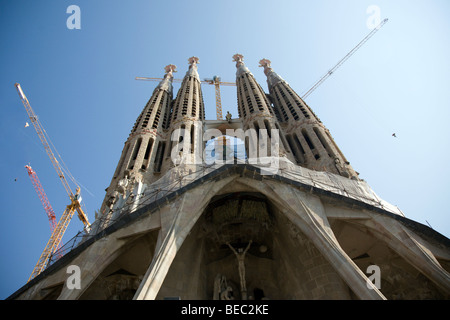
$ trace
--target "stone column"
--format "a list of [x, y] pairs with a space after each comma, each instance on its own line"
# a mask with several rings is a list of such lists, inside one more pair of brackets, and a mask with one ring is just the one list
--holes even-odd
[[156, 249], [155, 255], [134, 297], [135, 300], [151, 300], [155, 299], [162, 285], [172, 263], [179, 249], [182, 245], [187, 236], [203, 212], [212, 197], [221, 189], [233, 179], [233, 176], [219, 181], [211, 182], [200, 185], [196, 188], [187, 192], [176, 201], [170, 205], [170, 209], [161, 215], [161, 241]]

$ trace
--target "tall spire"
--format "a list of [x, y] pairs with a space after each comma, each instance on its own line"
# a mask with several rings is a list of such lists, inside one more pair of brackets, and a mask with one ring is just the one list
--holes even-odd
[[133, 193], [136, 195], [141, 188], [152, 180], [154, 172], [158, 172], [156, 168], [162, 157], [160, 152], [161, 146], [166, 143], [160, 138], [168, 124], [171, 103], [173, 95], [172, 88], [173, 73], [176, 72], [176, 66], [171, 64], [165, 67], [165, 73], [164, 77], [156, 87], [146, 105], [138, 117], [125, 144], [119, 161], [103, 202], [101, 210], [102, 214], [110, 214], [113, 206], [123, 205], [123, 199]]
[[[178, 147], [177, 154], [171, 154], [171, 160], [177, 165], [184, 159], [190, 163], [194, 162], [197, 150], [194, 149], [199, 147], [201, 127], [197, 124], [205, 119], [205, 111], [200, 79], [197, 66], [200, 58], [193, 56], [188, 59], [189, 68], [184, 77], [176, 98], [173, 104], [173, 108], [170, 129], [168, 137]], [[169, 152], [173, 151], [173, 144], [169, 144]], [[180, 157], [176, 159], [172, 157]]]
[[204, 120], [205, 116], [204, 105], [201, 87], [201, 81], [197, 69], [199, 58], [194, 56], [188, 59], [189, 67], [183, 80], [174, 103], [172, 115], [172, 123], [185, 117], [191, 118], [194, 120]]
[[233, 61], [235, 61], [237, 70], [236, 75], [236, 80], [238, 91], [238, 106], [239, 116], [245, 119], [252, 114], [262, 113], [272, 117], [273, 113], [269, 100], [268, 100], [264, 91], [255, 79], [253, 75], [243, 62], [243, 55], [239, 54], [235, 54], [233, 57]]
[[[236, 74], [236, 78], [238, 102], [238, 108], [239, 116], [243, 121], [243, 130], [255, 129], [259, 134], [261, 130], [266, 130], [270, 141], [274, 138], [271, 135], [273, 129], [279, 131], [279, 125], [270, 102], [265, 93], [243, 61], [243, 55], [239, 54], [235, 54], [233, 57], [233, 61], [235, 61], [237, 70]], [[291, 155], [286, 153], [286, 145], [284, 137], [280, 136], [282, 144], [279, 144], [279, 154], [273, 154], [270, 155], [274, 156], [285, 155], [292, 161], [293, 159]]]
[[312, 110], [290, 86], [285, 80], [272, 70], [271, 61], [267, 59], [260, 59], [260, 67], [264, 67], [264, 72], [267, 77], [268, 88], [274, 105], [274, 110], [283, 126], [284, 135], [296, 160], [299, 165], [315, 170], [332, 172], [350, 178], [357, 179], [357, 174], [350, 165], [346, 158], [333, 139], [329, 131], [322, 123]]
[[138, 129], [145, 129], [147, 128], [158, 129], [161, 123], [164, 129], [166, 127], [170, 111], [170, 105], [173, 94], [173, 88], [172, 84], [173, 78], [173, 73], [176, 72], [176, 65], [171, 64], [164, 67], [165, 74], [163, 78], [154, 90], [152, 95], [147, 104], [136, 121], [131, 133], [132, 135], [140, 130]]

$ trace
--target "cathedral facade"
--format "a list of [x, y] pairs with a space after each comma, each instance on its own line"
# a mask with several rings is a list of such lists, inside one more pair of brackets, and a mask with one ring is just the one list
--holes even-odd
[[[244, 62], [244, 56], [237, 54], [233, 56], [236, 66], [237, 118], [206, 120], [197, 56], [188, 59], [188, 69], [175, 96], [173, 92], [175, 65], [166, 66], [164, 75], [137, 119], [126, 142], [101, 207], [90, 229], [72, 249], [12, 295], [9, 299], [133, 299], [142, 300], [165, 299], [219, 300], [404, 299], [448, 299], [450, 295], [450, 240], [432, 229], [409, 219], [396, 207], [381, 199], [352, 167], [323, 123], [287, 82], [273, 70], [269, 59], [262, 59], [259, 63], [267, 77], [268, 93], [264, 91]], [[79, 267], [79, 288], [67, 284], [69, 265]]]

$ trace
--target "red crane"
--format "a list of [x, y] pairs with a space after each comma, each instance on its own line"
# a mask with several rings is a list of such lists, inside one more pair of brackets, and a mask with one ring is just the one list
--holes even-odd
[[49, 220], [51, 232], [53, 233], [56, 228], [57, 223], [56, 221], [56, 217], [53, 209], [51, 205], [50, 204], [45, 192], [35, 171], [28, 165], [25, 166], [25, 167], [27, 171], [33, 185], [41, 201]]

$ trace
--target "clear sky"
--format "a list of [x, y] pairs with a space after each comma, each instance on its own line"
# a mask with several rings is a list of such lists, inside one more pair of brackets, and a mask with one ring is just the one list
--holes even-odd
[[[26, 283], [50, 235], [48, 219], [24, 167], [28, 163], [37, 173], [58, 219], [70, 201], [33, 127], [24, 127], [29, 120], [14, 86], [15, 81], [20, 83], [33, 108], [67, 166], [82, 186], [85, 209], [91, 222], [100, 206], [117, 164], [124, 144], [137, 117], [145, 105], [157, 83], [134, 80], [136, 76], [163, 77], [165, 65], [177, 64], [176, 78], [182, 78], [188, 69], [187, 59], [194, 55], [200, 58], [198, 71], [202, 79], [218, 75], [224, 81], [235, 82], [235, 65], [232, 61], [233, 54], [242, 53], [246, 65], [267, 92], [266, 78], [258, 61], [263, 58], [271, 59], [273, 69], [301, 95], [305, 92], [370, 32], [367, 23], [375, 13], [367, 9], [373, 4], [388, 22], [324, 83], [305, 100], [326, 126], [349, 161], [380, 197], [400, 208], [407, 217], [432, 228], [446, 236], [450, 237], [449, 201], [450, 75], [450, 2], [446, 0], [398, 1], [369, 0], [271, 1], [228, 0], [224, 1], [113, 1], [99, 0], [43, 1], [1, 0], [0, 5], [0, 195], [1, 202], [0, 221], [0, 298], [4, 299]], [[222, 87], [222, 108], [237, 117], [236, 87]], [[204, 85], [203, 90], [207, 119], [215, 119], [214, 86]], [[71, 5], [78, 5], [81, 11], [80, 29], [68, 29], [66, 23], [71, 14], [65, 11]], [[83, 228], [75, 215], [63, 239], [67, 241]]]

